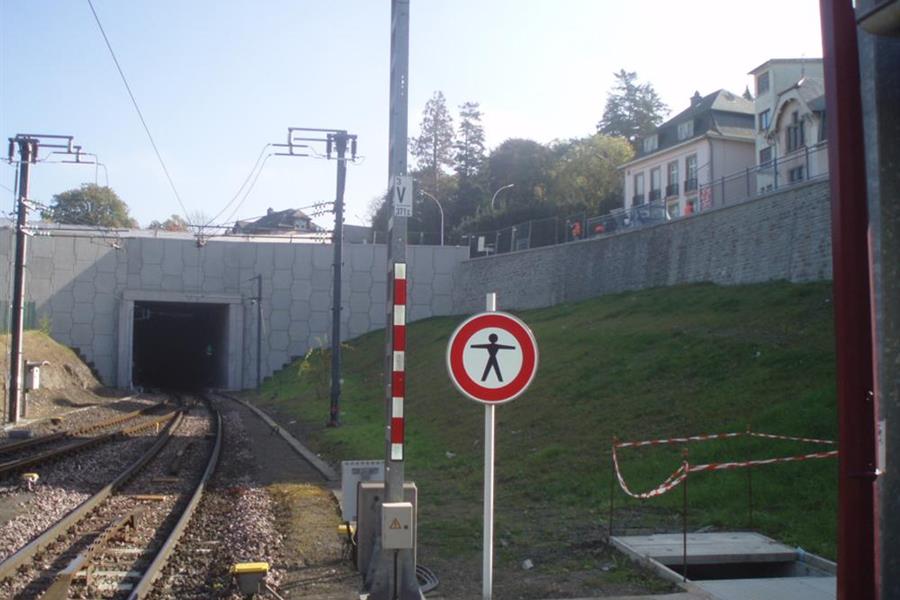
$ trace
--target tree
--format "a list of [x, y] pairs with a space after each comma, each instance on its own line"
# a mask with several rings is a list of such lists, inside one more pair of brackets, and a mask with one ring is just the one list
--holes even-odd
[[467, 102], [460, 106], [460, 121], [454, 146], [455, 152], [455, 170], [461, 183], [470, 180], [480, 173], [485, 161], [485, 139], [484, 130], [481, 121], [482, 114], [477, 102]]
[[622, 206], [622, 179], [616, 167], [631, 159], [635, 153], [633, 149], [622, 137], [612, 137], [596, 134], [592, 136], [559, 143], [553, 148], [558, 156], [552, 168], [552, 183], [550, 191], [550, 200], [560, 208], [562, 213], [569, 213], [577, 211], [587, 211], [593, 214], [604, 213], [614, 208]]
[[188, 231], [188, 223], [180, 216], [176, 214], [172, 214], [169, 218], [162, 222], [156, 220], [152, 221], [148, 228], [152, 230], [160, 230], [172, 232], [184, 232]]
[[497, 201], [498, 208], [517, 205], [528, 206], [544, 201], [551, 178], [550, 172], [553, 161], [553, 155], [549, 148], [529, 139], [513, 138], [505, 141], [492, 151], [489, 158], [490, 183], [489, 190], [492, 194], [501, 187], [513, 183], [514, 187], [504, 191]]
[[123, 228], [137, 227], [137, 222], [130, 217], [128, 207], [110, 187], [93, 184], [84, 184], [78, 189], [72, 189], [53, 196], [53, 204], [46, 210], [42, 212], [42, 219], [58, 223]]
[[429, 183], [433, 189], [437, 187], [438, 180], [445, 167], [453, 167], [453, 155], [454, 133], [452, 119], [446, 105], [446, 101], [442, 92], [436, 91], [430, 100], [426, 103], [420, 127], [420, 135], [410, 139], [410, 152], [416, 158], [418, 169], [429, 174]]
[[661, 123], [668, 112], [668, 108], [659, 97], [650, 83], [637, 83], [637, 72], [628, 72], [623, 69], [614, 74], [617, 82], [608, 94], [602, 119], [597, 126], [598, 132], [606, 135], [623, 137], [634, 145], [639, 137], [646, 135]]

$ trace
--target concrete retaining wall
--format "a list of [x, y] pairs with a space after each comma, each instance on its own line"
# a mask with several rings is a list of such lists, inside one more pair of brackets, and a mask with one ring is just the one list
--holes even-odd
[[462, 263], [456, 275], [453, 298], [456, 313], [482, 311], [486, 292], [498, 292], [498, 306], [509, 309], [537, 308], [623, 291], [696, 282], [712, 282], [729, 285], [782, 279], [796, 282], [831, 279], [831, 231], [829, 186], [827, 181], [807, 184], [741, 204], [646, 228], [601, 238], [471, 260]]
[[[332, 247], [328, 245], [236, 240], [212, 240], [200, 248], [190, 239], [136, 237], [119, 239], [101, 234], [90, 237], [80, 234], [29, 238], [26, 299], [35, 302], [38, 316], [49, 320], [52, 337], [79, 350], [95, 366], [105, 384], [124, 386], [130, 384], [130, 338], [127, 334], [135, 300], [196, 301], [230, 304], [230, 325], [237, 330], [230, 340], [229, 377], [230, 387], [250, 387], [256, 383], [256, 309], [250, 299], [256, 295], [255, 275], [263, 274], [263, 327], [262, 376], [268, 376], [295, 356], [330, 340], [332, 293]], [[347, 245], [344, 252], [342, 338], [348, 339], [385, 326], [386, 252], [384, 245]], [[409, 320], [452, 313], [452, 276], [458, 264], [468, 256], [466, 248], [409, 247]], [[11, 230], [0, 230], [0, 284], [8, 291], [14, 244]]]

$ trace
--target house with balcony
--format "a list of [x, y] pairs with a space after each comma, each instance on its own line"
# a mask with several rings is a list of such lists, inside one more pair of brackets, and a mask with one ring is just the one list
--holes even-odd
[[728, 191], [712, 184], [717, 179], [754, 166], [756, 141], [754, 103], [726, 90], [719, 90], [702, 97], [698, 92], [691, 98], [690, 106], [658, 127], [655, 131], [639, 140], [636, 157], [618, 168], [623, 172], [625, 185], [625, 210], [636, 215], [642, 214], [638, 207], [663, 207], [668, 218], [684, 216], [716, 205], [717, 196]]
[[767, 192], [783, 186], [828, 175], [823, 64], [822, 59], [771, 59], [749, 72], [755, 78], [756, 94], [754, 109], [756, 116], [756, 155], [757, 165], [756, 184], [758, 193]]

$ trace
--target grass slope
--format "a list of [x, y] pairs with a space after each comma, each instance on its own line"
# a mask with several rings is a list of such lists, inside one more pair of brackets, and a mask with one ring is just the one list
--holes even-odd
[[[561, 572], [585, 572], [596, 567], [580, 547], [586, 537], [599, 537], [605, 526], [610, 490], [610, 443], [614, 435], [627, 440], [744, 430], [749, 424], [756, 431], [835, 439], [837, 429], [834, 375], [834, 349], [830, 284], [768, 284], [727, 288], [704, 284], [612, 295], [579, 303], [518, 313], [535, 331], [542, 361], [534, 384], [522, 398], [498, 408], [496, 520], [499, 565], [513, 565], [528, 556]], [[426, 319], [408, 327], [407, 478], [417, 482], [421, 495], [420, 534], [424, 551], [437, 556], [475, 557], [480, 552], [483, 419], [482, 406], [460, 397], [447, 378], [444, 356], [449, 335], [462, 317]], [[264, 384], [261, 403], [299, 420], [308, 431], [307, 442], [332, 460], [378, 458], [384, 456], [383, 332], [374, 332], [350, 342], [346, 349], [341, 428], [325, 429], [329, 398], [314, 384], [315, 370], [300, 377], [296, 365], [285, 369]], [[837, 502], [835, 459], [760, 467], [752, 471], [753, 527], [782, 540], [834, 558]], [[749, 523], [747, 470], [691, 476], [689, 491], [689, 527], [746, 528]], [[682, 489], [646, 502], [628, 500], [616, 487], [616, 527], [679, 529]], [[764, 442], [742, 439], [689, 445], [691, 463], [788, 455], [819, 450], [810, 444]], [[646, 491], [665, 479], [681, 462], [681, 448], [622, 449], [622, 472], [633, 489]]]

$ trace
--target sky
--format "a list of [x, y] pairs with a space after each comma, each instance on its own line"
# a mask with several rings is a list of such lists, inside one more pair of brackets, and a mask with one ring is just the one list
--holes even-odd
[[[323, 159], [269, 157], [248, 196], [236, 195], [267, 143], [284, 143], [288, 127], [337, 128], [358, 135], [360, 160], [348, 169], [345, 212], [348, 223], [367, 224], [371, 204], [387, 185], [390, 0], [190, 0], [94, 0], [94, 5], [185, 207], [181, 207], [166, 179], [95, 22], [87, 0], [0, 0], [0, 135], [9, 138], [19, 133], [72, 134], [86, 152], [96, 153], [106, 168], [42, 162], [32, 168], [31, 198], [48, 205], [55, 194], [96, 180], [115, 189], [142, 226], [186, 211], [191, 221], [215, 219], [216, 223], [260, 216], [268, 209], [300, 208], [334, 200], [336, 164]], [[544, 142], [594, 134], [617, 70], [636, 71], [640, 80], [650, 82], [674, 114], [686, 108], [695, 90], [705, 95], [722, 87], [740, 94], [752, 82], [747, 72], [771, 58], [822, 57], [818, 0], [513, 0], [410, 0], [409, 133], [416, 136], [425, 102], [440, 89], [457, 121], [459, 104], [479, 101], [489, 149], [514, 136]], [[12, 210], [15, 169], [4, 161], [0, 169], [0, 211]], [[321, 226], [331, 226], [330, 215], [315, 219]]]

